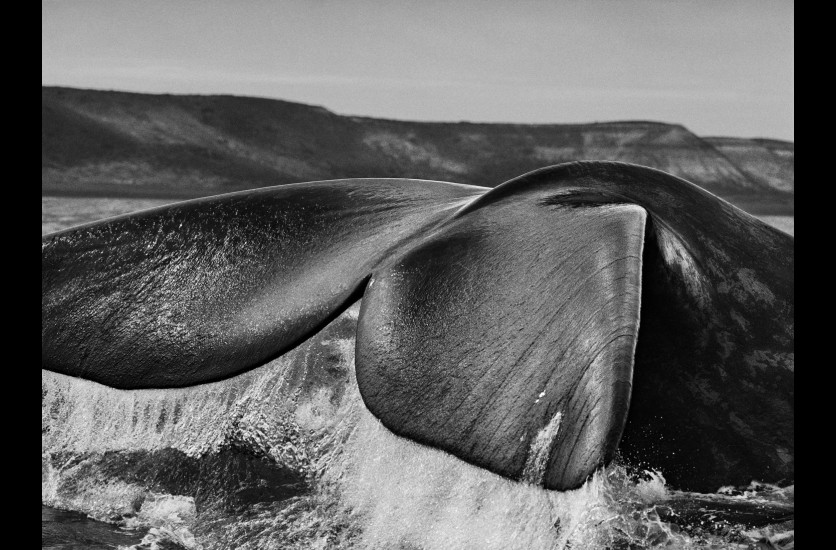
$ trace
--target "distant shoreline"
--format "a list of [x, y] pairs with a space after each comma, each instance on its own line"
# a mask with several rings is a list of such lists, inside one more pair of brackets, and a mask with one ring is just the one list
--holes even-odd
[[402, 178], [453, 182], [494, 187], [536, 169], [581, 160], [613, 161], [649, 167], [678, 176], [753, 213], [772, 215], [794, 214], [794, 143], [762, 138], [700, 137], [681, 124], [655, 121], [614, 121], [583, 124], [504, 124], [449, 122], [422, 122], [345, 116], [305, 104], [247, 97], [160, 95], [42, 87], [42, 195], [101, 197], [157, 197], [187, 199], [291, 183], [354, 178]]

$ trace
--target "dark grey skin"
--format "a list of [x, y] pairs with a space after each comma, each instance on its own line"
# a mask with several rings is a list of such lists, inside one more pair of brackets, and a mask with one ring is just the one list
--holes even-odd
[[492, 189], [408, 180], [351, 180], [299, 184], [193, 201], [45, 236], [43, 242], [43, 368], [122, 388], [177, 387], [221, 379], [258, 366], [303, 342], [360, 296], [363, 300], [357, 332], [356, 372], [359, 388], [369, 410], [395, 433], [438, 448], [504, 476], [560, 490], [575, 488], [619, 453], [631, 464], [660, 469], [673, 487], [707, 492], [755, 480], [790, 483], [794, 478], [793, 275], [794, 240], [692, 184], [653, 169], [612, 162], [581, 162], [540, 169]]
[[[535, 435], [558, 410], [564, 415], [550, 457], [543, 485], [555, 489], [577, 488], [596, 467], [612, 460], [617, 446], [629, 462], [661, 470], [673, 487], [712, 492], [725, 485], [761, 480], [792, 482], [794, 474], [793, 279], [793, 239], [693, 185], [656, 170], [616, 163], [574, 163], [540, 170], [503, 184], [468, 205], [431, 237], [392, 266], [375, 274], [365, 296], [358, 334], [358, 380], [369, 408], [394, 431], [440, 448], [514, 479], [522, 478]], [[636, 292], [640, 292], [640, 315], [631, 320]], [[635, 337], [634, 322], [639, 326], [634, 356], [627, 339]], [[603, 258], [594, 270], [589, 258], [593, 253]], [[533, 402], [545, 384], [545, 395], [535, 407]]]
[[[643, 209], [629, 205], [577, 209], [553, 206], [532, 208], [528, 201], [511, 200], [460, 216], [388, 268], [374, 274], [363, 300], [357, 335], [357, 380], [368, 408], [395, 432], [435, 446], [504, 476], [562, 489], [578, 487], [597, 466], [609, 461], [616, 450], [630, 402], [634, 350], [639, 324], [642, 249], [646, 215]], [[537, 453], [536, 436], [554, 419], [555, 437]], [[399, 404], [396, 413], [390, 403]]]
[[122, 389], [180, 387], [222, 379], [259, 366], [304, 342], [360, 296], [370, 273], [390, 254], [485, 191], [480, 187], [421, 181], [360, 179], [296, 184], [195, 200], [81, 226], [42, 237], [42, 364], [44, 369], [85, 378]]

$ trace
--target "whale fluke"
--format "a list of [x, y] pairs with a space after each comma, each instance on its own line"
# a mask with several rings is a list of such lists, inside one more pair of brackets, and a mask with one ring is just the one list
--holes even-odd
[[629, 463], [660, 470], [674, 487], [710, 493], [725, 485], [748, 485], [752, 480], [794, 481], [794, 239], [691, 183], [655, 169], [615, 162], [577, 162], [540, 169], [505, 183], [468, 204], [456, 216], [465, 218], [501, 200], [535, 200], [549, 204], [574, 205], [633, 204], [644, 208], [648, 215], [642, 269], [641, 323], [635, 357], [632, 398], [627, 422], [618, 451]]
[[357, 381], [368, 408], [394, 432], [447, 451], [468, 461], [513, 479], [522, 479], [555, 490], [579, 487], [594, 470], [614, 457], [630, 403], [634, 351], [638, 332], [645, 211], [634, 205], [581, 208], [541, 204], [516, 195], [457, 219], [388, 268], [375, 272], [363, 299], [357, 338]]
[[42, 237], [42, 368], [124, 389], [182, 387], [225, 378], [257, 366], [302, 342], [356, 299], [372, 269], [388, 255], [450, 215], [463, 204], [484, 192], [484, 188], [418, 180], [357, 179], [295, 184], [189, 201], [73, 228]]
[[745, 485], [753, 480], [792, 483], [794, 472], [794, 239], [688, 182], [654, 169], [614, 162], [577, 162], [536, 170], [492, 189], [418, 180], [342, 180], [289, 185], [186, 202], [44, 236], [42, 247], [42, 368], [126, 389], [188, 386], [229, 377], [258, 366], [310, 338], [350, 304], [362, 297], [356, 342], [357, 385], [368, 408], [392, 431], [508, 477], [554, 489], [573, 489], [618, 452], [631, 465], [661, 470], [673, 487], [713, 492], [723, 485]]

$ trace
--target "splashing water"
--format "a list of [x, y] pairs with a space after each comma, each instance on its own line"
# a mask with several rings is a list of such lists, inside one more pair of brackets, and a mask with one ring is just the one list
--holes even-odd
[[533, 485], [542, 486], [546, 471], [547, 461], [557, 436], [559, 430], [562, 414], [559, 410], [544, 428], [539, 431], [531, 445], [522, 475], [522, 480]]
[[[532, 445], [529, 483], [514, 482], [468, 464], [445, 453], [391, 434], [364, 406], [354, 378], [354, 333], [359, 307], [357, 303], [311, 340], [272, 363], [229, 380], [184, 389], [124, 391], [46, 371], [42, 373], [42, 503], [53, 507], [75, 510], [129, 529], [148, 529], [142, 543], [131, 548], [245, 549], [296, 548], [419, 548], [584, 549], [677, 547], [753, 547], [759, 539], [779, 548], [793, 548], [792, 522], [752, 530], [739, 525], [713, 531], [700, 527], [702, 502], [788, 501], [791, 514], [792, 490], [755, 486], [742, 490], [724, 488], [724, 495], [694, 495], [669, 491], [658, 471], [638, 478], [618, 463], [598, 472], [579, 490], [564, 492], [547, 491], [537, 486], [549, 448], [561, 424], [558, 413]], [[680, 519], [691, 512], [697, 527]]]

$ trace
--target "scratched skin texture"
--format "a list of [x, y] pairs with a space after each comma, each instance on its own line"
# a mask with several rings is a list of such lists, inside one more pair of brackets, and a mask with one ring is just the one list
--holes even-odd
[[42, 241], [42, 368], [125, 389], [186, 386], [228, 377], [264, 363], [305, 340], [350, 304], [375, 266], [395, 247], [415, 238], [468, 199], [485, 191], [479, 187], [411, 180], [349, 180], [284, 186], [187, 202], [46, 235]]
[[42, 368], [125, 388], [186, 386], [227, 377], [256, 367], [304, 342], [365, 292], [358, 326], [356, 370], [360, 391], [370, 410], [394, 431], [506, 476], [558, 489], [576, 487], [617, 452], [634, 464], [661, 469], [674, 487], [705, 491], [753, 480], [794, 481], [793, 283], [793, 239], [687, 182], [652, 169], [619, 163], [581, 162], [540, 169], [492, 189], [412, 180], [351, 180], [297, 184], [182, 203], [44, 236], [42, 251]]

